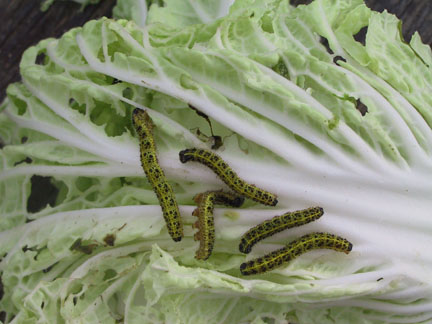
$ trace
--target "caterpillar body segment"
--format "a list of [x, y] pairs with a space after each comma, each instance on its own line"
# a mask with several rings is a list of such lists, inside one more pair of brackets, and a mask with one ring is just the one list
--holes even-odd
[[215, 239], [215, 231], [213, 211], [214, 211], [214, 205], [225, 205], [233, 207], [239, 207], [244, 203], [244, 198], [233, 194], [221, 191], [209, 191], [203, 193], [197, 194], [194, 199], [198, 206], [193, 212], [192, 215], [198, 217], [198, 220], [193, 224], [193, 228], [199, 229], [194, 236], [194, 241], [200, 241], [199, 248], [196, 252], [195, 259], [205, 260], [209, 258], [213, 250]]
[[168, 231], [173, 240], [177, 242], [182, 240], [183, 234], [183, 226], [178, 205], [171, 186], [167, 180], [162, 169], [159, 164], [156, 153], [156, 147], [152, 131], [153, 125], [151, 118], [146, 111], [136, 108], [133, 112], [133, 123], [139, 137], [140, 147], [140, 155], [142, 167], [146, 175], [148, 180], [157, 196], [162, 209], [164, 219], [167, 225]]
[[240, 270], [243, 275], [249, 275], [265, 273], [283, 265], [284, 264], [309, 251], [316, 249], [330, 249], [348, 254], [352, 249], [352, 244], [347, 240], [334, 234], [317, 232], [315, 233], [307, 234], [291, 242], [285, 247], [258, 258], [246, 262], [241, 264]]
[[307, 224], [320, 218], [324, 212], [322, 207], [313, 207], [292, 212], [288, 212], [280, 216], [276, 216], [257, 225], [246, 232], [242, 237], [239, 246], [239, 251], [243, 253], [249, 253], [254, 245], [260, 241], [275, 234], [287, 229]]
[[253, 185], [248, 183], [239, 177], [229, 166], [225, 161], [213, 152], [206, 150], [193, 148], [191, 149], [187, 149], [180, 151], [179, 155], [181, 163], [185, 163], [189, 161], [194, 161], [202, 163], [211, 169], [235, 192], [240, 195], [251, 199], [262, 204], [270, 206], [275, 206], [278, 201], [276, 195], [261, 189]]

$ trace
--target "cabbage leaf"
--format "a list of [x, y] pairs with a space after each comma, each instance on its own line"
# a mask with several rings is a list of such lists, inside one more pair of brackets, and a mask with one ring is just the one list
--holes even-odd
[[[361, 0], [316, 0], [309, 5], [294, 7], [284, 0], [239, 0], [232, 2], [192, 1], [165, 1], [165, 7], [153, 2], [148, 11], [141, 1], [120, 0], [115, 15], [133, 20], [100, 18], [67, 32], [59, 39], [47, 39], [26, 51], [20, 65], [22, 82], [10, 85], [0, 109], [0, 137], [5, 145], [0, 151], [0, 269], [4, 292], [0, 304], [8, 323], [281, 323], [426, 323], [432, 319], [432, 230], [432, 97], [432, 55], [430, 47], [424, 44], [416, 33], [408, 44], [401, 36], [399, 19], [390, 14], [370, 11]], [[242, 178], [278, 195], [278, 208], [265, 208], [250, 201], [241, 209], [219, 208], [215, 209], [216, 249], [207, 261], [194, 260], [193, 196], [202, 191], [226, 188], [205, 166], [179, 163], [178, 152], [187, 147], [209, 148], [214, 144], [208, 124], [191, 106], [210, 117], [214, 134], [223, 137], [223, 146], [216, 150]], [[140, 166], [138, 140], [130, 121], [133, 108], [147, 109], [154, 122], [159, 160], [174, 189], [185, 225], [185, 239], [175, 244], [168, 235], [157, 200]], [[310, 252], [274, 271], [251, 277], [240, 276], [239, 264], [282, 246], [288, 241], [314, 231], [327, 231], [347, 238], [355, 245], [349, 256], [325, 250]], [[275, 235], [256, 246], [247, 257], [238, 252], [239, 237], [257, 223], [284, 212], [319, 205], [326, 211], [319, 221]], [[40, 181], [50, 182], [53, 199], [33, 206]], [[364, 44], [356, 39], [367, 28]]]

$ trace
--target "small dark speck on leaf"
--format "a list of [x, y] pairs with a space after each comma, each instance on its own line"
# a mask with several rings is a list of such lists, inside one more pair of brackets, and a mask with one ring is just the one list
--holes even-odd
[[368, 107], [358, 99], [356, 102], [356, 109], [360, 112], [362, 116], [365, 116], [368, 111]]
[[110, 246], [114, 246], [115, 241], [116, 237], [115, 234], [108, 234], [104, 237], [103, 241], [104, 241], [106, 245]]

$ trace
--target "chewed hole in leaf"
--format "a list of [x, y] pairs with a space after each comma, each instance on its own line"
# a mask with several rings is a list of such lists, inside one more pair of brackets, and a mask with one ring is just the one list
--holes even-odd
[[359, 32], [353, 36], [356, 41], [360, 43], [364, 46], [365, 46], [366, 40], [366, 36], [368, 28], [366, 25], [365, 27], [361, 28]]
[[113, 269], [107, 269], [104, 274], [104, 276], [103, 280], [106, 281], [107, 281], [116, 277], [117, 276], [117, 272]]
[[134, 90], [128, 87], [124, 89], [122, 93], [123, 97], [124, 97], [131, 100], [134, 96]]
[[74, 241], [74, 242], [70, 247], [69, 249], [72, 251], [76, 251], [82, 253], [87, 254], [89, 255], [93, 253], [94, 249], [98, 247], [98, 244], [88, 240], [84, 240], [84, 241], [80, 238]]
[[292, 5], [296, 7], [296, 6], [301, 5], [306, 5], [312, 3], [313, 0], [291, 0], [290, 3]]
[[99, 61], [103, 63], [104, 61], [105, 63], [105, 58], [103, 50], [103, 48], [101, 47], [98, 52], [97, 57], [99, 60]]
[[26, 158], [20, 161], [14, 163], [14, 166], [18, 166], [17, 165], [25, 163], [26, 164], [30, 164], [32, 163], [32, 159], [28, 157], [26, 157]]
[[81, 106], [74, 98], [70, 98], [69, 101], [69, 107], [75, 110], [84, 115], [86, 114], [86, 106], [85, 104], [81, 104]]
[[99, 126], [105, 125], [105, 131], [108, 136], [113, 137], [122, 135], [127, 129], [127, 127], [130, 123], [130, 115], [126, 113], [124, 117], [115, 112], [114, 107], [107, 103], [95, 100], [93, 105], [95, 105], [90, 114], [90, 120], [95, 124]]
[[274, 71], [280, 75], [286, 78], [286, 79], [290, 79], [290, 76], [289, 71], [287, 67], [283, 61], [284, 60], [279, 60], [279, 61], [273, 68]]
[[340, 62], [341, 61], [346, 62], [346, 59], [341, 56], [337, 55], [339, 56], [335, 56], [333, 59], [333, 63], [336, 63], [334, 64], [340, 65], [339, 61]]
[[116, 237], [115, 234], [108, 234], [104, 237], [103, 241], [104, 241], [106, 245], [110, 246], [114, 246]]
[[327, 38], [320, 36], [320, 42], [325, 48], [327, 52], [331, 55], [335, 54], [334, 53], [331, 49], [328, 42]]
[[46, 65], [48, 62], [48, 58], [44, 52], [39, 52], [35, 59], [35, 64], [40, 65]]
[[262, 319], [264, 323], [269, 324], [275, 324], [276, 322], [274, 318], [270, 317], [266, 317], [268, 316], [262, 318]]
[[17, 97], [13, 95], [9, 95], [8, 97], [9, 99], [17, 109], [18, 115], [23, 115], [26, 113], [27, 109], [27, 103], [23, 100], [22, 100]]
[[68, 197], [69, 189], [68, 185], [64, 182], [60, 180], [55, 179], [52, 179], [52, 182], [58, 190], [58, 192], [55, 203], [55, 206], [57, 206], [63, 203], [66, 199]]
[[76, 295], [80, 294], [83, 290], [83, 284], [79, 283], [78, 281], [74, 281], [71, 286], [70, 289], [70, 293], [74, 295]]
[[54, 267], [55, 266], [60, 262], [57, 262], [53, 264], [46, 268], [42, 270], [43, 273], [47, 273], [51, 271]]
[[38, 247], [38, 245], [33, 246], [29, 247], [27, 246], [29, 245], [26, 245], [22, 247], [22, 251], [25, 252], [29, 251], [34, 252], [36, 252], [33, 257], [34, 260], [37, 260], [38, 257], [41, 252], [47, 248], [46, 246], [40, 247]]
[[28, 199], [27, 204], [27, 211], [30, 213], [35, 213], [45, 208], [47, 205], [54, 206], [58, 195], [59, 191], [56, 186], [52, 185], [51, 177], [46, 177], [35, 175], [31, 177], [31, 192]]
[[78, 177], [75, 181], [75, 185], [76, 187], [79, 191], [84, 192], [89, 188], [95, 184], [97, 181], [97, 183], [99, 182], [95, 179], [87, 177]]
[[99, 194], [96, 192], [91, 192], [90, 194], [86, 195], [85, 199], [88, 201], [93, 202], [94, 202], [98, 200]]
[[368, 108], [364, 103], [363, 104], [359, 98], [356, 102], [356, 109], [360, 112], [362, 116], [365, 116], [368, 111]]

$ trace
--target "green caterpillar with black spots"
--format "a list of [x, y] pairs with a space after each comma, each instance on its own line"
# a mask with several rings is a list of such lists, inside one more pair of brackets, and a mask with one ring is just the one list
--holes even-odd
[[315, 232], [315, 233], [307, 234], [291, 242], [285, 247], [258, 258], [242, 263], [240, 267], [240, 272], [245, 275], [261, 274], [275, 269], [307, 252], [317, 249], [331, 249], [339, 252], [343, 252], [349, 254], [353, 246], [349, 241], [339, 236], [328, 233]]
[[163, 214], [168, 230], [169, 234], [174, 241], [179, 242], [183, 236], [183, 226], [178, 205], [174, 195], [173, 189], [167, 180], [163, 171], [159, 164], [156, 153], [156, 147], [152, 131], [153, 129], [153, 123], [150, 117], [146, 111], [136, 108], [133, 112], [133, 123], [139, 137], [140, 147], [140, 155], [142, 167], [146, 175], [148, 180], [157, 196], [162, 209]]
[[275, 206], [278, 201], [276, 195], [248, 183], [239, 177], [223, 159], [216, 154], [208, 150], [192, 148], [193, 149], [187, 149], [180, 151], [179, 156], [181, 162], [185, 163], [189, 161], [194, 161], [199, 162], [205, 165], [215, 172], [223, 182], [224, 182], [236, 193], [240, 195], [251, 199], [262, 204], [270, 206]]

